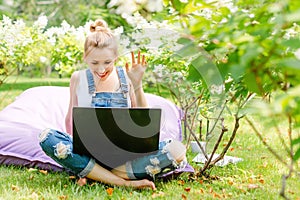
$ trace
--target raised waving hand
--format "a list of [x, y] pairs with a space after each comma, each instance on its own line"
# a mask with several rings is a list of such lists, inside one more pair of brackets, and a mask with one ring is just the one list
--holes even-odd
[[131, 68], [127, 62], [125, 66], [128, 76], [133, 84], [134, 90], [136, 90], [142, 87], [142, 81], [144, 73], [147, 67], [146, 61], [145, 59], [145, 55], [141, 55], [140, 51], [138, 51], [138, 55], [136, 60], [133, 52], [131, 52], [132, 62]]

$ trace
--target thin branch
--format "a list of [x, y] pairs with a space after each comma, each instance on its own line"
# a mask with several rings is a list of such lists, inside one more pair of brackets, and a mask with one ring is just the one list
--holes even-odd
[[[203, 92], [201, 92], [201, 94], [189, 105], [185, 108], [185, 115], [188, 116], [188, 114], [187, 114], [189, 110], [191, 107], [191, 106], [195, 105], [195, 104], [198, 100], [198, 104], [196, 105], [199, 105], [195, 108], [198, 108], [203, 95]], [[194, 114], [191, 124], [191, 127], [194, 127], [194, 123], [195, 117], [197, 113], [197, 110]], [[187, 140], [187, 145], [189, 144], [190, 140], [190, 134]]]
[[215, 165], [219, 160], [223, 159], [228, 150], [232, 143], [236, 135], [237, 131], [239, 128], [239, 120], [243, 117], [238, 117], [236, 114], [235, 119], [235, 125], [230, 138], [228, 143], [226, 145], [221, 154], [213, 161], [212, 161], [211, 165]]
[[280, 130], [277, 123], [274, 122], [275, 129], [281, 143], [286, 151], [290, 156], [291, 152], [284, 140], [284, 138], [283, 138]]
[[190, 133], [194, 138], [200, 148], [201, 152], [202, 152], [206, 159], [208, 159], [208, 157], [205, 151], [200, 143], [197, 139], [197, 137], [194, 133], [190, 126], [187, 124], [187, 128], [189, 129]]
[[[194, 127], [196, 115], [197, 115], [199, 106], [202, 98], [203, 96], [203, 89], [200, 94], [197, 98], [196, 101], [195, 101], [191, 104], [194, 104], [198, 101], [196, 108], [196, 112], [195, 110], [193, 117], [192, 118], [191, 124], [191, 127]], [[189, 144], [190, 140], [190, 134], [187, 141], [187, 145]], [[188, 109], [192, 108], [191, 107], [187, 107], [189, 108], [186, 108], [186, 114], [188, 113]]]
[[208, 167], [213, 165], [210, 164], [213, 157], [215, 153], [218, 148], [219, 144], [220, 144], [223, 137], [224, 133], [228, 131], [227, 127], [226, 129], [225, 127], [223, 123], [224, 123], [224, 119], [220, 119], [221, 121], [222, 127], [221, 134], [220, 134], [218, 139], [216, 143], [215, 144], [214, 148], [209, 158], [205, 163], [205, 164], [201, 170], [200, 173], [204, 172], [207, 168], [210, 168]]
[[[210, 157], [208, 159], [206, 155], [206, 159], [207, 161], [205, 163], [204, 167], [201, 169], [200, 173], [204, 172], [210, 165], [211, 167], [210, 163], [222, 139], [225, 132], [228, 131], [227, 128], [225, 128], [223, 124], [224, 120], [223, 118], [221, 119], [221, 115], [223, 112], [226, 106], [227, 101], [226, 100], [223, 106], [217, 119], [215, 125], [220, 119], [221, 121], [222, 127], [221, 133], [218, 138], [217, 142], [216, 142], [213, 150]], [[210, 130], [214, 130], [215, 126], [214, 127]], [[202, 146], [200, 145], [199, 145], [200, 147]]]
[[266, 142], [267, 141], [264, 141], [261, 133], [257, 130], [255, 126], [250, 119], [249, 120], [247, 116], [245, 116], [245, 118], [248, 123], [254, 131], [261, 141], [267, 148], [280, 162], [286, 166], [288, 166], [288, 165], [274, 150], [274, 149], [269, 146]]
[[292, 119], [290, 115], [288, 115], [288, 125], [289, 123], [288, 130], [288, 134], [290, 145], [290, 152], [289, 157], [290, 155], [289, 173], [287, 175], [283, 175], [282, 178], [282, 185], [280, 193], [280, 197], [281, 196], [286, 199], [288, 199], [286, 195], [285, 196], [286, 181], [292, 174], [294, 170], [293, 166], [294, 166], [293, 152], [292, 137]]
[[215, 124], [214, 122], [213, 126], [209, 132], [208, 135], [210, 135], [215, 128], [216, 125], [221, 117], [222, 114], [225, 108], [228, 101], [229, 100], [226, 100], [223, 107], [222, 108], [216, 120], [215, 119]]

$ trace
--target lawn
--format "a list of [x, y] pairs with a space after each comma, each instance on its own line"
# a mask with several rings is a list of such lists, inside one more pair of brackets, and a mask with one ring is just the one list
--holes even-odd
[[[145, 190], [135, 190], [130, 188], [116, 187], [90, 181], [87, 185], [81, 187], [76, 184], [76, 179], [66, 173], [57, 173], [12, 166], [0, 166], [0, 200], [31, 199], [139, 199], [216, 199], [220, 198], [235, 199], [280, 199], [279, 194], [281, 183], [281, 175], [287, 171], [267, 150], [259, 139], [243, 120], [241, 126], [235, 140], [230, 149], [228, 155], [240, 157], [244, 160], [236, 164], [232, 164], [224, 167], [214, 167], [209, 172], [211, 178], [200, 177], [195, 180], [190, 179], [188, 174], [184, 174], [175, 179], [168, 182], [164, 182], [160, 180], [155, 181], [157, 187], [157, 191]], [[68, 79], [38, 79], [14, 78], [0, 87], [0, 110], [13, 101], [16, 96], [26, 89], [31, 87], [45, 85], [53, 85], [68, 86]], [[292, 199], [300, 199], [300, 184], [299, 177], [294, 176], [288, 179], [286, 193]], [[280, 142], [274, 139], [272, 131], [266, 131], [265, 139], [272, 142], [275, 148], [280, 149]], [[197, 155], [188, 148], [188, 161], [196, 169], [200, 168], [191, 160]]]

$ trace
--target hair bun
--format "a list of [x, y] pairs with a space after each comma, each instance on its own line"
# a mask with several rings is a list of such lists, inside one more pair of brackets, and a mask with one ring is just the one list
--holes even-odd
[[107, 31], [108, 29], [108, 24], [106, 23], [107, 22], [101, 19], [97, 19], [95, 22], [90, 25], [90, 31], [93, 32], [98, 31], [96, 32], [101, 31]]

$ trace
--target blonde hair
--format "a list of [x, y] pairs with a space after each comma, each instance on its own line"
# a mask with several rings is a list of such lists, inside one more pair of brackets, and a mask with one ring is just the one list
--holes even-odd
[[98, 19], [90, 25], [90, 32], [91, 32], [86, 38], [84, 46], [84, 58], [95, 48], [101, 48], [99, 49], [106, 48], [106, 47], [111, 49], [116, 55], [117, 57], [117, 50], [118, 46], [116, 38], [108, 27], [108, 25], [105, 20], [99, 19]]

